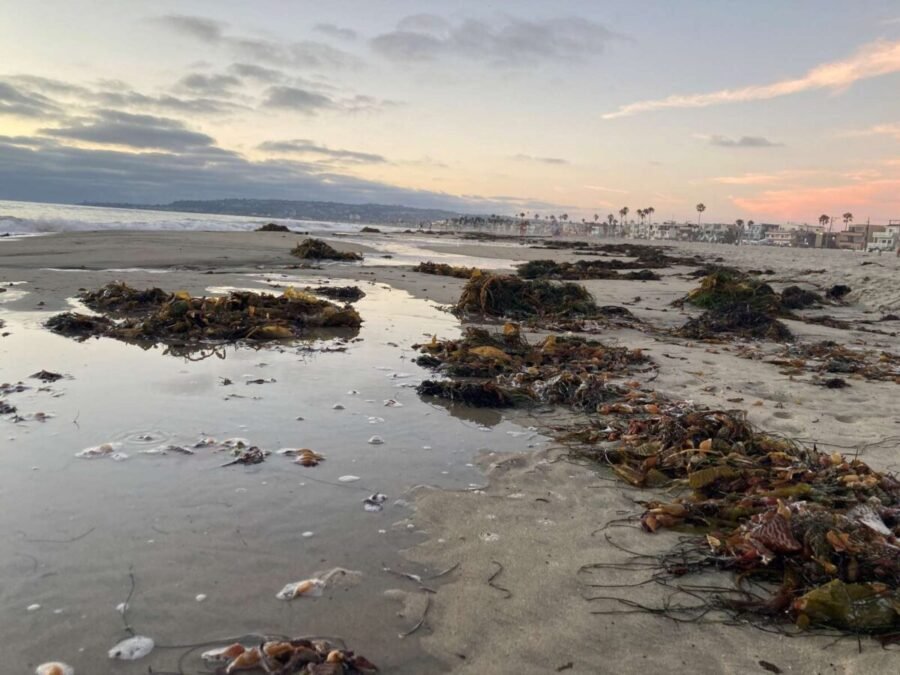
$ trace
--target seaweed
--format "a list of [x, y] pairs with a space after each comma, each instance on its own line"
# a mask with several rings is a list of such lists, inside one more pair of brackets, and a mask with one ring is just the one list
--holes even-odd
[[557, 283], [544, 280], [527, 281], [515, 276], [488, 274], [476, 274], [467, 283], [455, 308], [456, 315], [463, 316], [473, 314], [517, 319], [536, 318], [574, 318], [592, 316], [598, 308], [589, 292], [580, 285], [572, 283]]
[[354, 252], [343, 252], [337, 250], [322, 240], [313, 238], [308, 238], [297, 244], [289, 253], [298, 258], [312, 260], [360, 261], [364, 258], [361, 254]]
[[654, 280], [662, 278], [657, 274], [648, 269], [620, 273], [618, 269], [630, 269], [629, 263], [614, 264], [620, 261], [611, 262], [602, 260], [579, 260], [572, 263], [568, 262], [558, 262], [551, 260], [533, 260], [517, 266], [517, 274], [521, 277], [527, 279], [583, 280], [592, 279]]
[[699, 316], [690, 319], [676, 331], [679, 336], [705, 340], [718, 338], [722, 334], [736, 335], [747, 338], [766, 339], [782, 342], [793, 340], [793, 334], [783, 323], [764, 311], [757, 310], [748, 305], [738, 304], [730, 306], [718, 306], [705, 312]]
[[[117, 282], [95, 292], [82, 294], [85, 301], [112, 314], [126, 316], [118, 323], [105, 316], [91, 316], [75, 313], [65, 313], [51, 317], [45, 324], [53, 332], [82, 339], [92, 336], [106, 336], [126, 341], [150, 344], [163, 343], [171, 345], [219, 343], [245, 340], [260, 341], [288, 339], [302, 336], [310, 328], [357, 328], [362, 324], [359, 314], [349, 306], [342, 307], [289, 288], [281, 296], [239, 290], [219, 297], [194, 297], [183, 291], [168, 294], [158, 288], [139, 291]], [[152, 297], [153, 303], [143, 301]]]
[[379, 233], [383, 232], [379, 229], [374, 227], [368, 226], [364, 226], [360, 231], [360, 233]]
[[821, 296], [814, 292], [800, 288], [801, 287], [795, 285], [784, 288], [781, 293], [781, 306], [787, 309], [803, 309], [818, 304], [822, 304], [823, 300]]
[[501, 387], [492, 381], [480, 382], [469, 382], [448, 380], [444, 381], [424, 380], [417, 388], [418, 395], [436, 397], [455, 402], [461, 402], [474, 407], [504, 408], [513, 406], [518, 402], [522, 402], [525, 397], [522, 393]]
[[366, 293], [356, 286], [318, 286], [318, 287], [307, 289], [319, 296], [323, 296], [335, 300], [339, 300], [352, 303], [364, 298]]
[[259, 232], [282, 232], [282, 233], [291, 231], [286, 225], [273, 223], [268, 223], [261, 226], [254, 231]]
[[484, 273], [480, 269], [460, 266], [452, 266], [448, 264], [436, 263], [430, 261], [426, 261], [420, 263], [414, 267], [412, 271], [428, 274], [466, 279], [470, 278], [477, 273], [480, 274]]

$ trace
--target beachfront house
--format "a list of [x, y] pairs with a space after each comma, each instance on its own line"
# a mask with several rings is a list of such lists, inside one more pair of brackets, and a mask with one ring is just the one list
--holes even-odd
[[779, 227], [774, 229], [770, 229], [766, 234], [764, 242], [768, 245], [783, 247], [788, 247], [793, 245], [794, 231], [790, 230], [782, 229]]
[[900, 245], [900, 222], [890, 221], [890, 224], [882, 230], [872, 233], [867, 246], [867, 251], [896, 251]]

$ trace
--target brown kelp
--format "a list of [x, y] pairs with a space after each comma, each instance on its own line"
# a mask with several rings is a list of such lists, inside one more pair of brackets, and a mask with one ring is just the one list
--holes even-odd
[[619, 261], [597, 260], [580, 260], [573, 262], [558, 262], [551, 260], [535, 260], [524, 263], [518, 266], [517, 273], [520, 277], [527, 279], [584, 280], [591, 279], [655, 280], [659, 280], [661, 276], [648, 269], [632, 270], [624, 273], [617, 270], [625, 268], [612, 264]]
[[412, 268], [412, 271], [428, 274], [466, 279], [470, 278], [477, 273], [483, 273], [480, 269], [472, 267], [457, 266], [453, 266], [443, 263], [437, 263], [429, 261], [424, 261]]
[[467, 283], [456, 306], [456, 312], [458, 316], [477, 315], [519, 319], [536, 318], [573, 318], [589, 316], [596, 312], [597, 307], [590, 293], [581, 286], [573, 283], [557, 283], [543, 280], [527, 281], [515, 276], [491, 274], [476, 274]]
[[312, 238], [308, 238], [297, 244], [289, 253], [295, 257], [307, 260], [359, 261], [364, 258], [361, 254], [354, 252], [348, 252], [338, 251], [323, 240]]
[[300, 337], [313, 328], [357, 328], [362, 324], [359, 314], [349, 306], [342, 307], [290, 288], [280, 295], [242, 291], [235, 291], [223, 296], [195, 297], [183, 291], [168, 294], [159, 289], [137, 291], [117, 282], [95, 292], [85, 292], [81, 297], [89, 306], [124, 318], [116, 322], [106, 316], [91, 316], [75, 313], [65, 313], [51, 317], [45, 325], [53, 331], [71, 337], [105, 336], [127, 341], [172, 344], [230, 342], [243, 340], [262, 341]]

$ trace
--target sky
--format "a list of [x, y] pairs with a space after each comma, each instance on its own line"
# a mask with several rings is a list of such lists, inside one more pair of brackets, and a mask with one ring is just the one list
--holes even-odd
[[567, 213], [575, 219], [653, 206], [655, 219], [693, 220], [702, 201], [706, 221], [817, 222], [819, 215], [853, 214], [855, 222], [900, 220], [900, 2], [896, 0], [740, 0], [621, 0], [518, 0], [514, 2], [403, 0], [153, 0], [0, 0], [0, 199], [158, 203], [179, 199], [241, 197], [387, 203], [485, 213]]

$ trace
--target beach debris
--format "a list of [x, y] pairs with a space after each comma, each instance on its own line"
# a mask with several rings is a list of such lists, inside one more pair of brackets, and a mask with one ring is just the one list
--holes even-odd
[[63, 662], [49, 662], [39, 665], [35, 670], [35, 675], [74, 675], [75, 671], [73, 667]]
[[370, 512], [379, 512], [383, 510], [383, 505], [389, 497], [382, 493], [375, 493], [363, 500], [364, 510]]
[[269, 222], [259, 227], [254, 231], [259, 232], [281, 232], [283, 233], [292, 231], [285, 225], [273, 223]]
[[368, 226], [364, 226], [360, 231], [360, 233], [379, 233], [383, 232], [379, 229], [374, 227]]
[[123, 444], [119, 442], [110, 442], [86, 448], [76, 453], [75, 457], [86, 459], [93, 459], [107, 457], [115, 459], [118, 455], [123, 458], [128, 457], [119, 451]]
[[307, 448], [299, 449], [295, 462], [305, 467], [314, 467], [326, 459], [324, 456]]
[[5, 400], [0, 400], [0, 415], [14, 414], [18, 410], [15, 406], [9, 403]]
[[151, 638], [137, 635], [124, 640], [120, 642], [110, 649], [108, 653], [109, 658], [128, 661], [138, 660], [150, 654], [154, 648], [155, 644]]
[[41, 608], [40, 604], [35, 603], [26, 607], [26, 611], [31, 612], [37, 611]]
[[297, 244], [290, 252], [292, 256], [303, 259], [318, 260], [357, 261], [364, 259], [361, 254], [353, 252], [342, 252], [337, 250], [321, 239], [309, 238]]
[[373, 435], [368, 439], [368, 443], [372, 445], [379, 445], [384, 444], [384, 439], [377, 435]]
[[426, 261], [420, 263], [412, 268], [412, 271], [428, 274], [466, 279], [470, 278], [477, 273], [482, 275], [483, 271], [478, 268], [459, 266], [453, 266], [448, 264]]
[[262, 463], [268, 453], [253, 445], [252, 447], [241, 449], [233, 460], [221, 465], [221, 467], [226, 467], [238, 464], [251, 465]]
[[793, 340], [793, 335], [786, 325], [767, 312], [755, 309], [748, 305], [739, 303], [731, 306], [718, 306], [705, 312], [699, 316], [689, 319], [676, 333], [681, 336], [694, 339], [709, 340], [719, 339], [723, 334], [734, 335], [747, 338], [764, 339], [781, 342]]
[[534, 344], [529, 344], [521, 335], [519, 325], [508, 323], [500, 334], [481, 329], [469, 326], [461, 339], [440, 341], [434, 337], [430, 343], [415, 346], [425, 354], [416, 361], [458, 379], [440, 381], [426, 380], [416, 389], [421, 396], [435, 396], [479, 407], [507, 407], [537, 403], [566, 404], [585, 410], [593, 411], [604, 402], [619, 395], [617, 387], [609, 382], [610, 378], [652, 367], [652, 362], [639, 350], [609, 346], [597, 341], [569, 335], [551, 335]]
[[243, 671], [257, 671], [287, 675], [294, 673], [307, 673], [311, 675], [371, 675], [378, 672], [378, 667], [364, 657], [346, 649], [340, 649], [328, 640], [299, 638], [292, 639], [276, 638], [265, 638], [258, 646], [248, 647], [238, 643], [204, 652], [202, 657], [206, 662], [214, 664], [225, 664], [223, 669], [215, 671], [227, 675]]
[[842, 299], [852, 291], [851, 287], [843, 284], [836, 284], [831, 286], [826, 293], [826, 297], [832, 300], [844, 300]]
[[867, 380], [890, 381], [900, 384], [900, 355], [886, 351], [852, 347], [832, 341], [821, 341], [812, 343], [801, 343], [786, 346], [783, 350], [767, 362], [783, 367], [786, 374], [794, 374], [802, 372], [811, 372], [825, 377], [831, 375], [855, 375]]
[[597, 307], [590, 293], [580, 285], [566, 282], [560, 283], [543, 280], [528, 281], [515, 276], [478, 273], [468, 281], [454, 310], [459, 316], [478, 315], [523, 319], [536, 318], [585, 318], [596, 313]]
[[245, 381], [246, 385], [254, 384], [258, 385], [272, 383], [276, 382], [276, 378], [257, 378], [255, 379], [250, 379]]
[[383, 401], [383, 405], [386, 407], [403, 407], [403, 404], [394, 399], [388, 399]]
[[285, 585], [276, 595], [277, 599], [289, 601], [299, 597], [318, 597], [322, 595], [326, 587], [346, 587], [358, 584], [363, 576], [361, 572], [340, 567], [336, 567], [324, 572], [318, 572], [311, 578]]
[[[616, 260], [597, 260], [580, 260], [573, 262], [558, 262], [551, 260], [537, 260], [529, 261], [518, 266], [517, 273], [520, 277], [527, 279], [583, 280], [594, 279], [653, 280], [661, 279], [658, 274], [648, 269], [634, 270], [635, 264]], [[620, 269], [630, 269], [623, 274]]]
[[649, 413], [636, 404], [649, 399], [651, 392], [643, 392], [644, 399], [631, 399], [630, 409], [609, 406], [602, 421], [569, 435], [569, 441], [582, 443], [575, 452], [608, 463], [619, 478], [636, 487], [660, 487], [687, 492], [673, 499], [645, 501], [641, 524], [648, 533], [669, 527], [707, 535], [684, 540], [670, 558], [661, 555], [664, 577], [717, 568], [736, 572], [744, 585], [757, 581], [764, 585], [750, 595], [738, 588], [731, 595], [718, 588], [711, 603], [734, 611], [793, 619], [798, 626], [825, 625], [852, 632], [876, 633], [900, 630], [899, 614], [900, 558], [894, 553], [900, 528], [900, 480], [875, 471], [859, 459], [823, 453], [790, 440], [755, 430], [747, 421], [745, 412], [709, 409], [682, 402], [656, 400], [659, 412]]
[[90, 308], [122, 318], [116, 322], [105, 316], [88, 316], [70, 312], [53, 316], [44, 324], [54, 332], [71, 337], [105, 336], [129, 342], [153, 344], [161, 342], [170, 345], [200, 345], [219, 342], [283, 340], [303, 336], [312, 328], [357, 328], [362, 324], [359, 314], [349, 306], [341, 307], [289, 287], [280, 296], [246, 291], [234, 291], [224, 296], [208, 297], [194, 297], [183, 291], [170, 294], [157, 288], [138, 291], [118, 281], [97, 291], [83, 293], [79, 296]]
[[792, 285], [783, 289], [781, 293], [781, 303], [784, 308], [793, 310], [807, 308], [814, 305], [823, 304], [823, 298], [817, 293]]
[[333, 403], [332, 409], [337, 410], [344, 410], [345, 406], [344, 405], [339, 403], [335, 403], [334, 405]]
[[341, 475], [337, 480], [342, 483], [346, 483], [359, 481], [361, 477], [353, 475]]
[[307, 288], [309, 292], [335, 300], [340, 300], [344, 302], [355, 302], [365, 297], [365, 292], [356, 286], [320, 286], [313, 288]]
[[55, 382], [65, 377], [61, 374], [45, 370], [42, 370], [35, 373], [30, 376], [31, 378], [38, 379], [44, 382], [50, 383]]

